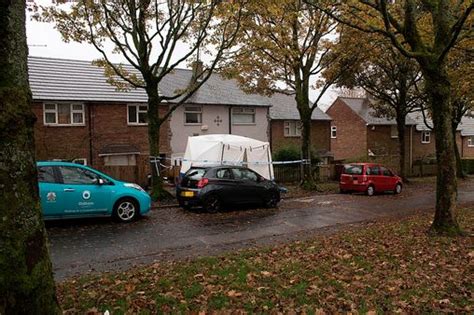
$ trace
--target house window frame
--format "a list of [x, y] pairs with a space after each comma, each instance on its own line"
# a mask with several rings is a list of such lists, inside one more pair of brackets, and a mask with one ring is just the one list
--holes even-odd
[[[144, 114], [148, 115], [148, 105], [146, 104], [127, 104], [127, 125], [130, 126], [147, 126], [148, 124], [147, 122], [143, 123], [140, 123], [139, 120], [139, 114], [142, 113], [146, 113]], [[130, 122], [130, 117], [129, 108], [131, 107], [136, 107], [136, 122]], [[141, 106], [146, 107], [146, 110], [140, 110], [140, 107], [143, 107]]]
[[392, 139], [397, 139], [398, 137], [398, 129], [397, 125], [391, 125], [390, 128], [391, 128], [390, 131], [390, 135]]
[[[85, 103], [69, 102], [44, 102], [43, 105], [43, 124], [46, 126], [72, 127], [75, 126], [86, 126], [85, 119]], [[59, 114], [58, 105], [69, 105], [70, 117], [70, 123], [58, 123], [59, 119]], [[55, 122], [51, 123], [46, 121], [46, 113], [51, 113], [55, 114]], [[82, 123], [74, 123], [74, 114], [78, 114], [82, 114]], [[54, 105], [54, 109], [47, 109], [46, 107], [50, 105]], [[79, 106], [77, 105], [81, 106], [81, 110], [74, 109], [74, 106]]]
[[474, 136], [468, 136], [467, 139], [467, 146], [470, 147], [474, 147]]
[[337, 126], [331, 126], [330, 133], [331, 140], [332, 139], [336, 139], [337, 137]]
[[[184, 125], [188, 125], [197, 126], [202, 125], [203, 117], [203, 107], [199, 105], [185, 105], [184, 108]], [[187, 113], [198, 114], [199, 120], [198, 118], [199, 122], [197, 123], [188, 123], [187, 120]], [[199, 108], [199, 111], [194, 111], [186, 109], [188, 108], [192, 108]]]
[[[301, 121], [295, 120], [285, 120], [283, 123], [284, 138], [285, 137], [293, 137], [297, 138], [302, 136], [302, 125]], [[294, 133], [292, 134], [291, 132], [293, 129]], [[290, 126], [293, 124], [295, 124], [295, 126]]]
[[[427, 144], [431, 143], [431, 132], [429, 131], [422, 131], [421, 136], [421, 143], [423, 144]], [[426, 136], [427, 134], [427, 138]]]
[[[232, 125], [256, 125], [256, 109], [253, 107], [232, 107], [231, 114], [232, 121]], [[235, 115], [253, 115], [253, 122], [248, 123], [242, 122], [235, 122]], [[241, 110], [243, 111], [239, 113], [239, 112], [236, 113], [237, 110]], [[247, 113], [245, 112], [248, 111]]]

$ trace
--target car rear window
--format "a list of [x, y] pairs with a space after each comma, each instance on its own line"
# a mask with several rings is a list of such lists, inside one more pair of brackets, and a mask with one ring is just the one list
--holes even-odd
[[199, 180], [202, 178], [206, 171], [206, 169], [198, 168], [194, 169], [192, 169], [188, 170], [185, 174], [185, 177], [189, 179], [190, 180]]
[[356, 175], [362, 175], [363, 171], [363, 165], [346, 165], [345, 164], [343, 173], [345, 174]]

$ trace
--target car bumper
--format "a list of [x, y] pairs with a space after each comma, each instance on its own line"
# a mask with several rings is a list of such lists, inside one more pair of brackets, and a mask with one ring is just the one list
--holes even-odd
[[339, 184], [340, 190], [350, 191], [363, 192], [364, 192], [367, 190], [368, 184], [366, 183], [341, 183]]
[[202, 205], [200, 195], [200, 190], [198, 189], [190, 189], [178, 188], [176, 194], [178, 202], [181, 206], [200, 206]]
[[144, 193], [137, 197], [139, 203], [140, 209], [140, 215], [142, 215], [146, 214], [150, 211], [151, 207], [151, 198], [148, 194]]

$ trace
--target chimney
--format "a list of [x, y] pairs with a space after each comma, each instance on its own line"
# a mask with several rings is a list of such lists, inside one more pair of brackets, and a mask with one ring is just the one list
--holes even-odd
[[203, 62], [199, 60], [192, 62], [192, 79], [193, 83], [199, 82], [202, 80], [203, 72]]

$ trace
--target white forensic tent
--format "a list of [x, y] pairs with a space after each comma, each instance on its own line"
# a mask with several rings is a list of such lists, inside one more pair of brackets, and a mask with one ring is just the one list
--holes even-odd
[[274, 175], [270, 147], [269, 143], [241, 136], [224, 134], [212, 134], [214, 135], [193, 136], [188, 138], [186, 149], [182, 162], [181, 173], [185, 173], [192, 166], [221, 165], [244, 165], [268, 179], [273, 179]]

